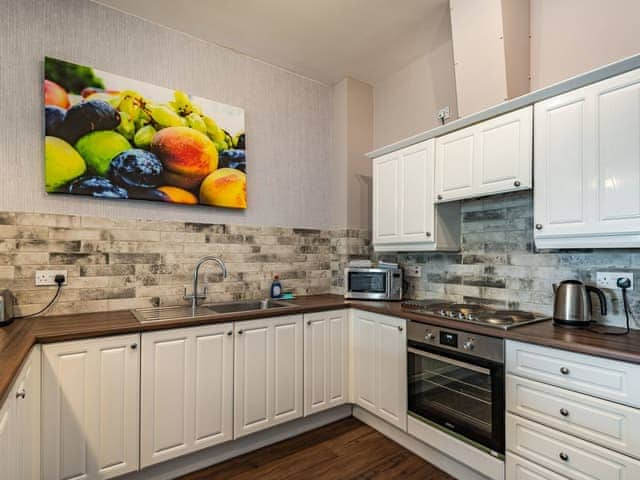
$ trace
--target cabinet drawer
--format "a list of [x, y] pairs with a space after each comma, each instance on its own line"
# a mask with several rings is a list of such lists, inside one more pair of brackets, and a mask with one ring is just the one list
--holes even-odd
[[506, 454], [505, 468], [506, 480], [568, 480], [567, 477], [562, 476], [510, 452]]
[[506, 438], [508, 450], [536, 463], [544, 465], [554, 472], [576, 480], [634, 480], [640, 478], [640, 461], [631, 458], [580, 439], [560, 432], [512, 414], [507, 414], [506, 429]]
[[633, 364], [545, 347], [512, 341], [508, 341], [506, 350], [507, 356], [506, 360], [508, 373], [532, 379], [590, 395], [600, 398], [640, 408], [640, 365]]
[[511, 412], [581, 438], [635, 457], [640, 459], [640, 410], [540, 383], [512, 375], [507, 375], [507, 409]]

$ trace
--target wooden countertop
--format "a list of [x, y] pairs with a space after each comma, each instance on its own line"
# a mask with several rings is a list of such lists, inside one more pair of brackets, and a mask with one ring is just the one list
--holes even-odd
[[37, 343], [47, 343], [121, 334], [254, 319], [282, 315], [287, 315], [346, 308], [354, 308], [455, 329], [531, 343], [640, 364], [640, 331], [633, 331], [627, 336], [614, 336], [602, 335], [589, 331], [554, 327], [551, 321], [522, 326], [508, 331], [458, 321], [420, 315], [402, 310], [399, 302], [386, 302], [346, 301], [340, 295], [315, 295], [297, 298], [291, 301], [295, 306], [282, 310], [269, 310], [219, 315], [189, 319], [141, 324], [130, 311], [121, 311], [65, 315], [18, 320], [0, 330], [0, 403], [4, 400], [14, 378], [33, 345]]

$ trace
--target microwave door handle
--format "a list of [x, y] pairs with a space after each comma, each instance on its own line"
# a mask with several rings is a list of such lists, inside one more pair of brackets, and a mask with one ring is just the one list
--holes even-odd
[[408, 352], [423, 357], [436, 360], [462, 368], [463, 368], [485, 375], [491, 375], [491, 370], [475, 365], [432, 353], [417, 349], [412, 347], [407, 347]]

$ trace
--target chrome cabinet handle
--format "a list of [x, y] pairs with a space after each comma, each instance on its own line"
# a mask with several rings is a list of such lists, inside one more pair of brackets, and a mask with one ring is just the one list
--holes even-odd
[[243, 333], [243, 330], [239, 330], [238, 333], [240, 335], [244, 334]]
[[440, 194], [438, 194], [437, 197], [438, 200], [442, 200], [443, 198], [444, 197]]
[[398, 328], [398, 331], [402, 332], [403, 331], [403, 327], [401, 326], [396, 327]]
[[312, 323], [309, 319], [307, 322], [308, 327], [309, 326], [311, 326], [311, 322]]
[[426, 232], [426, 237], [431, 237], [431, 232]]
[[563, 408], [560, 409], [560, 414], [565, 417], [568, 417], [569, 415], [569, 411], [567, 409]]
[[514, 185], [515, 187], [519, 187], [521, 186], [521, 182], [519, 180], [515, 180], [517, 181], [514, 181]]
[[567, 375], [571, 372], [570, 371], [567, 367], [562, 367], [561, 366], [560, 371], [563, 375]]
[[137, 349], [138, 345], [137, 343], [134, 343], [130, 345], [130, 348], [133, 350]]
[[569, 455], [567, 453], [563, 452], [562, 451], [559, 455], [560, 459], [566, 462], [567, 461], [569, 460]]
[[227, 336], [232, 336], [233, 332], [232, 331], [228, 331], [227, 334]]
[[24, 399], [26, 396], [26, 390], [24, 389], [20, 389], [16, 394], [16, 398]]
[[543, 229], [543, 225], [538, 223], [538, 224], [535, 225], [535, 227], [537, 230], [541, 230]]

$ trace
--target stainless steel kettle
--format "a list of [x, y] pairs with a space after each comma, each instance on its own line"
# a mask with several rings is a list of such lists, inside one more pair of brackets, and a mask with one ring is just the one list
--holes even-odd
[[607, 309], [606, 298], [603, 291], [598, 288], [592, 286], [586, 285], [582, 282], [577, 280], [565, 280], [558, 285], [553, 284], [554, 294], [555, 292], [553, 319], [555, 324], [564, 326], [581, 327], [585, 327], [589, 326], [592, 320], [592, 306], [590, 293], [594, 293], [598, 296], [600, 305], [600, 314], [604, 317], [607, 313]]

